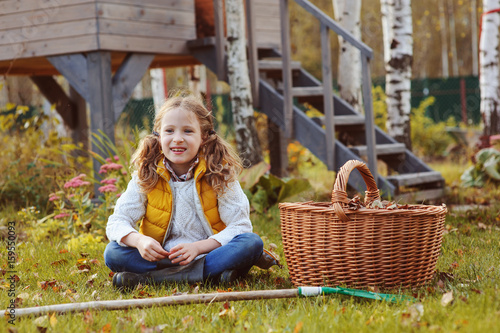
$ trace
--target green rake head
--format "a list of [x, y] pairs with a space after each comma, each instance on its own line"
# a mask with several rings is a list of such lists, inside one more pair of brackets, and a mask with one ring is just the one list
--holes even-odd
[[414, 298], [406, 295], [386, 294], [377, 293], [369, 291], [354, 289], [345, 288], [339, 287], [299, 287], [299, 295], [304, 296], [312, 296], [323, 295], [340, 294], [371, 299], [378, 300], [382, 300], [394, 303], [400, 303], [406, 301], [413, 302], [418, 301]]

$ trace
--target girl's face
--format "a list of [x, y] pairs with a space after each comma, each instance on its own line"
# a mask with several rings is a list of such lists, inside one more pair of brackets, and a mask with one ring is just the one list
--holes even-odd
[[161, 124], [160, 140], [163, 153], [170, 162], [173, 169], [178, 176], [184, 174], [188, 171], [192, 161], [197, 155], [202, 142], [202, 136], [200, 124], [194, 113], [181, 108], [176, 108], [167, 112], [163, 117]]

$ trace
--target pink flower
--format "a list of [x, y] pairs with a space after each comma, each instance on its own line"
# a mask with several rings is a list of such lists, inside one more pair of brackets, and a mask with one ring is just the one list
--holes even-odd
[[122, 194], [123, 193], [120, 193], [116, 194], [116, 197], [119, 198]]
[[69, 217], [71, 215], [68, 213], [64, 212], [59, 214], [55, 216], [54, 215], [54, 219], [60, 219], [65, 217]]
[[64, 184], [64, 187], [65, 189], [70, 188], [75, 188], [90, 185], [91, 183], [87, 181], [84, 181], [83, 178], [87, 176], [85, 174], [81, 174], [78, 176], [73, 178], [69, 181]]
[[111, 163], [112, 161], [112, 159], [108, 157], [109, 158], [107, 158], [104, 160], [108, 163]]
[[49, 195], [49, 201], [52, 201], [50, 202], [57, 200], [61, 199], [60, 198], [57, 194], [53, 193]]
[[102, 184], [106, 184], [111, 185], [115, 184], [117, 181], [117, 179], [115, 178], [108, 178], [110, 179], [105, 179], [101, 181]]
[[109, 185], [107, 185], [99, 187], [98, 190], [103, 193], [108, 192], [115, 192], [117, 191], [117, 187], [115, 185], [111, 184]]
[[101, 166], [100, 169], [99, 174], [106, 173], [111, 170], [119, 170], [123, 168], [124, 167], [120, 164], [114, 163], [109, 163]]
[[117, 161], [119, 161], [119, 157], [116, 155], [115, 154], [114, 159]]
[[66, 197], [69, 199], [73, 198], [75, 195], [76, 194], [71, 193], [73, 194], [70, 194]]

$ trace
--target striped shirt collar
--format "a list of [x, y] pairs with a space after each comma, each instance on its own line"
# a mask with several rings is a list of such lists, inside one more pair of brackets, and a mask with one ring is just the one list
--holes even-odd
[[180, 182], [189, 180], [193, 178], [194, 174], [194, 170], [199, 161], [199, 160], [198, 156], [192, 163], [189, 169], [185, 174], [178, 176], [173, 169], [170, 164], [170, 161], [165, 157], [163, 162], [166, 168], [170, 173], [173, 181], [180, 181]]

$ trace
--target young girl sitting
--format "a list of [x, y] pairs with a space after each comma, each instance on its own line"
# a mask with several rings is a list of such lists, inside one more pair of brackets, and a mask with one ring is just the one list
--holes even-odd
[[[242, 167], [239, 157], [225, 141], [215, 133], [211, 114], [198, 99], [192, 96], [170, 97], [155, 116], [153, 134], [145, 136], [131, 160], [136, 170], [126, 190], [118, 200], [113, 214], [109, 217], [106, 231], [109, 242], [104, 253], [105, 263], [113, 271], [118, 273], [113, 276], [113, 285], [118, 288], [132, 288], [136, 285], [186, 281], [190, 283], [205, 281], [229, 282], [246, 273], [254, 264], [264, 269], [278, 263], [267, 252], [263, 252], [263, 243], [260, 237], [252, 231], [252, 225], [249, 216], [249, 202], [236, 179]], [[142, 220], [139, 232], [133, 227]]]

